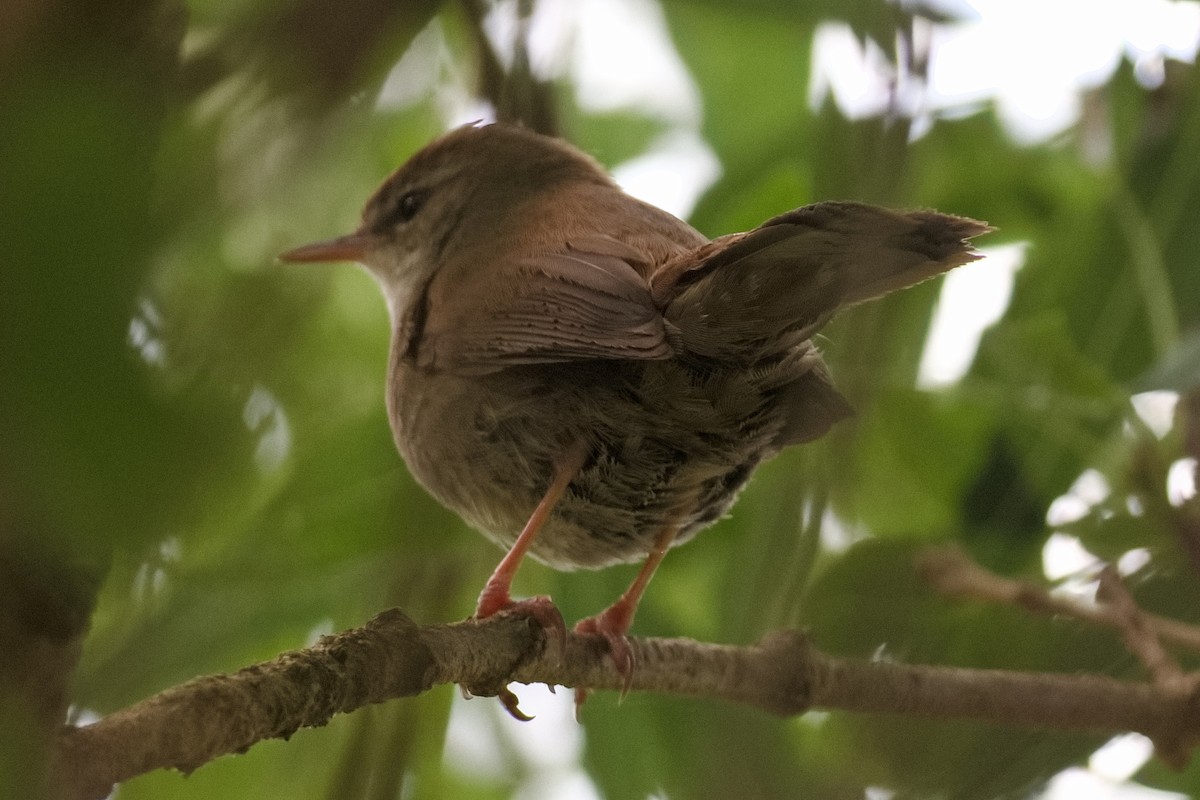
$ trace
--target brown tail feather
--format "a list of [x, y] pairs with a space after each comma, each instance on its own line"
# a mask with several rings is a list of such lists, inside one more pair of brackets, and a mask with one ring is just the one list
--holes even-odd
[[805, 206], [777, 217], [748, 233], [718, 239], [687, 262], [666, 265], [653, 279], [653, 292], [663, 307], [666, 320], [686, 349], [705, 357], [753, 357], [770, 352], [773, 343], [793, 338], [795, 334], [811, 335], [841, 307], [861, 302], [916, 284], [980, 257], [967, 241], [992, 229], [984, 223], [930, 211], [899, 212], [858, 203], [834, 202]]

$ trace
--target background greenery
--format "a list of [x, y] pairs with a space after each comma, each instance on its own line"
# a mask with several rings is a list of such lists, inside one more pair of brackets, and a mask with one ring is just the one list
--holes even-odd
[[[580, 107], [568, 75], [544, 80], [480, 32], [486, 4], [368, 0], [342, 5], [309, 0], [14, 2], [0, 10], [0, 563], [7, 609], [55, 641], [77, 637], [90, 619], [69, 697], [75, 715], [103, 714], [198, 674], [239, 668], [399, 604], [422, 623], [463, 618], [499, 553], [416, 488], [393, 450], [382, 401], [387, 315], [373, 283], [356, 269], [279, 267], [272, 257], [283, 248], [350, 229], [374, 184], [447, 124], [438, 91], [403, 106], [374, 103], [384, 79], [419, 31], [437, 25], [429, 70], [489, 100], [500, 113], [558, 129], [611, 166], [646, 150], [669, 122], [629, 108], [600, 114]], [[937, 208], [988, 220], [1000, 229], [987, 244], [1030, 242], [1008, 312], [985, 336], [967, 377], [946, 390], [917, 390], [914, 377], [939, 287], [933, 284], [847, 313], [828, 328], [825, 352], [859, 414], [822, 442], [787, 453], [761, 470], [731, 517], [668, 558], [639, 615], [636, 632], [746, 644], [778, 626], [807, 626], [825, 650], [919, 663], [1140, 674], [1109, 633], [937, 597], [917, 579], [909, 558], [924, 544], [956, 540], [991, 568], [1040, 581], [1047, 509], [1089, 468], [1112, 490], [1065, 530], [1105, 559], [1144, 547], [1152, 560], [1129, 578], [1141, 602], [1158, 613], [1200, 619], [1197, 563], [1188, 555], [1200, 518], [1195, 502], [1171, 504], [1164, 489], [1169, 465], [1197, 450], [1198, 404], [1182, 402], [1172, 431], [1156, 436], [1132, 413], [1130, 395], [1150, 390], [1196, 391], [1200, 371], [1200, 80], [1191, 64], [1168, 63], [1164, 83], [1146, 90], [1127, 63], [1086, 98], [1081, 122], [1049, 143], [1014, 144], [986, 102], [915, 137], [901, 113], [848, 121], [833, 104], [807, 105], [813, 34], [820, 21], [840, 18], [880, 45], [900, 75], [919, 83], [923, 61], [896, 44], [931, 24], [887, 3], [663, 1], [669, 35], [702, 94], [701, 132], [723, 167], [690, 219], [710, 236], [742, 229], [792, 206], [830, 197]], [[712, 703], [598, 695], [587, 706], [580, 764], [602, 797], [849, 797], [1028, 797], [1100, 746], [1102, 739], [834, 713], [784, 721]], [[574, 766], [536, 757], [528, 742], [564, 736], [551, 715], [511, 733], [488, 700], [474, 700], [464, 722], [475, 742], [444, 744], [457, 693], [447, 686], [417, 700], [388, 703], [204, 767], [194, 774], [154, 773], [122, 786], [119, 798], [553, 797], [582, 782]], [[633, 568], [564, 575], [533, 565], [520, 575], [519, 593], [552, 593], [569, 621], [603, 608], [629, 581]], [[1200, 767], [1173, 774], [1152, 764], [1136, 778], [1152, 786], [1200, 796]], [[18, 783], [29, 753], [7, 746], [0, 769]], [[818, 524], [835, 517], [852, 536], [830, 548]], [[10, 732], [24, 720], [5, 699], [0, 720]]]

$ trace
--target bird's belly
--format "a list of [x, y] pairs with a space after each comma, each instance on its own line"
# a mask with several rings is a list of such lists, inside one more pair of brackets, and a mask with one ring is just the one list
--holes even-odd
[[510, 369], [490, 376], [466, 378], [398, 370], [394, 381], [391, 413], [397, 444], [413, 476], [437, 499], [502, 547], [511, 545], [551, 483], [557, 465], [576, 442], [586, 443], [588, 459], [556, 506], [530, 552], [534, 557], [558, 569], [595, 568], [644, 559], [665, 526], [678, 525], [677, 544], [723, 516], [759, 461], [767, 454], [769, 433], [725, 428], [693, 410], [674, 413], [638, 393], [643, 383], [626, 368], [597, 361], [591, 365]]

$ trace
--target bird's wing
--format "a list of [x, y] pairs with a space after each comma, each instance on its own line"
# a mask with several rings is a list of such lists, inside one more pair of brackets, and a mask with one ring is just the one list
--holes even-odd
[[622, 359], [649, 360], [669, 358], [673, 352], [666, 340], [663, 317], [652, 301], [648, 285], [617, 247], [589, 247], [586, 241], [579, 246], [518, 260], [507, 266], [503, 276], [491, 274], [487, 292], [465, 290], [451, 302], [429, 304], [416, 358], [420, 366], [468, 375], [484, 374], [519, 365], [559, 363], [587, 359]]

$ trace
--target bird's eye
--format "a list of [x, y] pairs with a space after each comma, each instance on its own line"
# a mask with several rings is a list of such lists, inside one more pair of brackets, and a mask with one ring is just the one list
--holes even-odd
[[398, 221], [407, 222], [413, 219], [423, 206], [428, 194], [425, 190], [411, 190], [401, 195], [395, 206], [394, 216]]

